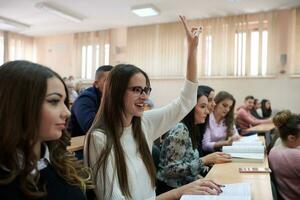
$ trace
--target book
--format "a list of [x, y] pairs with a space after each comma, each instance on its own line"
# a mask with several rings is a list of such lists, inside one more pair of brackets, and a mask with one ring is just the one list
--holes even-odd
[[251, 200], [251, 187], [250, 183], [246, 183], [245, 181], [245, 183], [225, 184], [225, 187], [222, 187], [223, 192], [218, 195], [183, 195], [180, 200]]
[[264, 149], [265, 150], [263, 145], [258, 146], [254, 145], [242, 145], [238, 146], [223, 146], [222, 151], [225, 153], [264, 153]]
[[264, 157], [265, 147], [263, 143], [258, 137], [257, 135], [254, 135], [246, 137], [242, 137], [239, 141], [233, 142], [232, 146], [225, 146], [222, 148], [222, 152], [230, 154], [233, 159], [234, 162], [262, 162], [264, 161]]

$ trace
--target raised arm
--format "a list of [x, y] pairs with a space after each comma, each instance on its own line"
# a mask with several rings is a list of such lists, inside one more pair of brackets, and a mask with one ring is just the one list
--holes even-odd
[[189, 31], [185, 17], [179, 16], [182, 22], [185, 30], [188, 44], [188, 53], [187, 72], [185, 84], [179, 98], [176, 99], [167, 105], [161, 108], [152, 110], [144, 113], [143, 121], [144, 127], [148, 133], [148, 137], [151, 142], [153, 141], [171, 128], [188, 114], [196, 104], [196, 96], [198, 84], [197, 79], [197, 63], [196, 61], [197, 57], [197, 53], [198, 37], [200, 32], [197, 28], [193, 28]]
[[197, 82], [197, 61], [196, 56], [197, 58], [197, 53], [198, 41], [199, 35], [202, 30], [201, 28], [196, 28], [194, 27], [190, 29], [187, 24], [186, 18], [184, 16], [180, 16], [180, 18], [183, 24], [186, 34], [188, 49], [187, 67], [186, 76], [187, 80], [191, 81], [192, 82]]

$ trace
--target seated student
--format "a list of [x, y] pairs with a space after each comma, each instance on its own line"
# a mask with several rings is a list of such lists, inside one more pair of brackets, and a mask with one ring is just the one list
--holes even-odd
[[33, 63], [26, 61], [11, 61], [0, 66], [0, 172], [0, 198], [12, 200], [16, 199], [71, 200], [82, 200], [86, 199], [84, 192], [86, 188], [91, 187], [90, 175], [90, 171], [81, 164], [74, 156], [74, 155], [66, 150], [66, 146], [70, 144], [70, 136], [65, 130], [66, 121], [70, 114], [68, 107], [69, 103], [67, 89], [61, 77], [49, 68]]
[[266, 123], [270, 123], [272, 122], [271, 119], [257, 119], [253, 116], [252, 116], [250, 112], [254, 105], [254, 97], [252, 96], [247, 96], [244, 101], [244, 105], [238, 108], [237, 111], [236, 121], [238, 125], [241, 130], [240, 134], [243, 135], [249, 134], [245, 131], [249, 128], [253, 126]]
[[189, 32], [186, 23], [185, 18], [181, 17], [186, 32], [188, 48], [188, 61], [186, 73], [186, 80], [180, 96], [169, 104], [161, 108], [144, 112], [144, 102], [150, 94], [151, 90], [150, 85], [150, 81], [146, 73], [139, 68], [128, 64], [121, 64], [114, 67], [107, 79], [101, 105], [93, 126], [88, 134], [84, 148], [85, 156], [85, 163], [89, 165], [93, 171], [96, 195], [99, 200], [108, 199], [130, 199], [134, 200], [157, 199], [171, 200], [179, 199], [184, 194], [217, 194], [221, 193], [220, 186], [213, 181], [207, 180], [197, 180], [188, 185], [181, 187], [160, 195], [156, 197], [155, 190], [155, 167], [152, 158], [150, 149], [152, 148], [153, 141], [168, 130], [184, 117], [196, 104], [197, 78], [197, 49], [199, 33], [198, 29], [194, 28]]
[[85, 89], [77, 98], [72, 106], [71, 111], [71, 115], [67, 130], [71, 133], [72, 137], [78, 136], [85, 135], [91, 126], [101, 103], [101, 99], [104, 85], [110, 70], [113, 68], [111, 65], [103, 65], [96, 70], [95, 79], [92, 87]]
[[235, 100], [233, 96], [229, 93], [225, 91], [221, 91], [216, 95], [215, 100], [216, 105], [213, 112], [209, 116], [209, 122], [204, 135], [202, 142], [202, 147], [205, 152], [210, 152], [219, 151], [223, 146], [227, 146], [232, 144], [232, 142], [239, 139], [239, 136], [234, 124], [234, 114]]
[[254, 117], [258, 119], [262, 119], [261, 106], [261, 104], [258, 99], [254, 99], [254, 105], [250, 112]]
[[262, 117], [263, 119], [270, 118], [272, 114], [272, 110], [270, 101], [266, 99], [264, 99], [261, 101], [261, 105]]
[[70, 104], [73, 104], [76, 99], [77, 99], [78, 95], [78, 94], [75, 89], [75, 82], [72, 80], [67, 79], [66, 81], [65, 79], [65, 83], [67, 87], [68, 91], [69, 98]]
[[293, 200], [299, 199], [300, 195], [300, 189], [299, 191], [300, 181], [300, 119], [300, 115], [292, 114], [290, 111], [286, 110], [277, 113], [272, 120], [279, 131], [282, 143], [278, 146], [272, 148], [270, 152], [269, 157], [270, 166], [274, 174], [275, 179], [277, 184], [277, 188], [280, 196], [284, 199]]
[[208, 103], [207, 107], [209, 112], [209, 113], [213, 112], [215, 105], [216, 105], [214, 100], [215, 96], [215, 92], [214, 89], [206, 85], [200, 85], [198, 88], [198, 90], [201, 90], [205, 95], [206, 97], [207, 95]]
[[[209, 112], [209, 114], [213, 112], [215, 105], [214, 96], [215, 98], [215, 93], [214, 89], [208, 86], [204, 85], [200, 85], [198, 88], [198, 90], [201, 90], [205, 95], [208, 99], [208, 103], [207, 107]], [[198, 148], [199, 156], [202, 157], [205, 155], [205, 152], [203, 152], [202, 144], [203, 136], [206, 130], [209, 119], [209, 115], [207, 115], [207, 116], [204, 123], [198, 125], [199, 134], [198, 143]]]
[[206, 165], [211, 165], [211, 164], [228, 162], [232, 161], [230, 155], [220, 152], [214, 153], [200, 158], [197, 148], [197, 145], [199, 137], [198, 124], [204, 123], [207, 115], [209, 112], [207, 108], [208, 101], [207, 98], [202, 91], [198, 87], [197, 96], [197, 104], [189, 114], [185, 116], [183, 120], [170, 130], [163, 142], [160, 157], [160, 162], [157, 176], [159, 184], [158, 185], [159, 193], [184, 185], [206, 175], [209, 169]]

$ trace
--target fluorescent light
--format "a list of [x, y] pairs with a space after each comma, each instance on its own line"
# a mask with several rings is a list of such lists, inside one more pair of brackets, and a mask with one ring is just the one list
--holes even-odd
[[83, 18], [70, 13], [61, 9], [55, 7], [46, 3], [42, 2], [41, 3], [37, 3], [35, 6], [40, 9], [55, 15], [65, 19], [70, 20], [74, 22], [82, 22], [83, 20]]
[[31, 26], [14, 20], [3, 17], [0, 16], [0, 24], [4, 24], [1, 26], [3, 29], [7, 29], [5, 28], [9, 29], [13, 28], [22, 29], [28, 28]]
[[141, 17], [143, 17], [154, 16], [159, 15], [159, 10], [152, 5], [143, 5], [141, 6], [136, 6], [131, 8], [131, 11], [135, 14]]

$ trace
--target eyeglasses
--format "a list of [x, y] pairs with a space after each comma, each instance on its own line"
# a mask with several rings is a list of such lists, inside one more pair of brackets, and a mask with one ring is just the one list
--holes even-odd
[[142, 94], [144, 91], [146, 95], [150, 95], [152, 89], [150, 87], [146, 87], [142, 88], [141, 86], [134, 86], [132, 87], [128, 87], [128, 89], [129, 89], [134, 92], [134, 93], [138, 95], [142, 95]]

